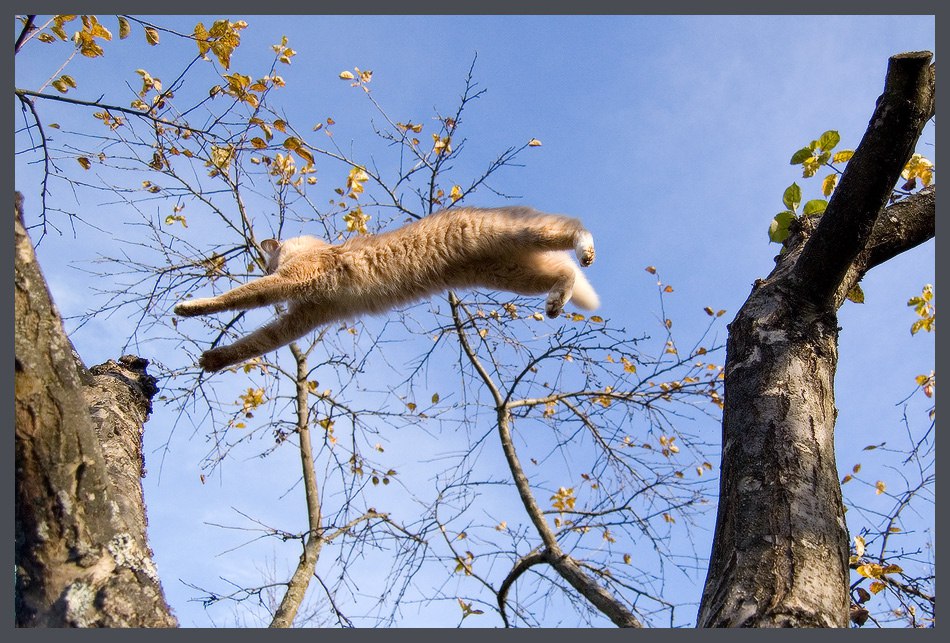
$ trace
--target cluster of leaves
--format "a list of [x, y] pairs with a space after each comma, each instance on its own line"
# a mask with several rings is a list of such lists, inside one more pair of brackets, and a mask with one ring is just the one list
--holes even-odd
[[921, 330], [932, 332], [935, 327], [935, 314], [934, 289], [932, 284], [926, 284], [922, 289], [921, 295], [910, 298], [907, 303], [908, 306], [913, 308], [918, 317], [911, 326], [910, 333], [915, 334]]
[[[795, 152], [790, 159], [790, 165], [801, 165], [803, 178], [814, 177], [823, 166], [831, 170], [821, 181], [820, 191], [823, 198], [817, 198], [806, 201], [800, 212], [798, 208], [802, 201], [802, 190], [796, 183], [791, 184], [783, 193], [782, 202], [786, 209], [776, 215], [770, 224], [768, 234], [771, 242], [782, 244], [788, 239], [791, 233], [793, 221], [800, 222], [819, 217], [823, 214], [840, 177], [843, 173], [843, 166], [852, 158], [854, 151], [850, 149], [833, 152], [840, 142], [840, 134], [834, 130], [827, 130], [819, 137]], [[891, 200], [895, 201], [920, 185], [927, 186], [932, 183], [934, 171], [933, 163], [919, 154], [914, 154], [901, 173], [906, 182], [892, 195]]]
[[[870, 612], [865, 606], [872, 596], [878, 594], [887, 588], [889, 581], [888, 575], [900, 575], [904, 570], [897, 564], [886, 564], [870, 561], [865, 558], [866, 546], [865, 538], [858, 534], [854, 539], [852, 551], [849, 560], [849, 564], [857, 573], [861, 577], [859, 581], [853, 584], [851, 588], [853, 603], [850, 616], [852, 623], [862, 627], [870, 617]], [[900, 530], [896, 527], [891, 527], [895, 532]], [[864, 587], [864, 582], [868, 581], [867, 588]]]
[[[935, 312], [934, 289], [933, 284], [926, 284], [922, 289], [921, 295], [910, 298], [906, 304], [913, 309], [918, 318], [912, 324], [910, 330], [911, 334], [915, 334], [922, 330], [933, 333], [935, 329]], [[916, 376], [915, 380], [917, 385], [927, 398], [932, 398], [935, 391], [935, 371], [931, 370], [929, 374], [921, 374]], [[932, 421], [935, 414], [935, 406], [932, 406], [928, 412]]]
[[786, 209], [775, 216], [769, 227], [769, 240], [775, 243], [783, 243], [789, 236], [791, 222], [798, 219], [819, 216], [824, 213], [828, 203], [826, 199], [831, 195], [842, 172], [835, 164], [845, 164], [853, 155], [853, 150], [842, 150], [831, 154], [840, 141], [839, 132], [829, 129], [817, 139], [794, 153], [790, 161], [790, 165], [801, 165], [803, 169], [803, 178], [813, 177], [822, 166], [827, 166], [833, 171], [822, 180], [821, 192], [825, 199], [813, 199], [806, 202], [799, 214], [798, 208], [802, 200], [801, 188], [795, 182], [783, 192], [782, 201]]

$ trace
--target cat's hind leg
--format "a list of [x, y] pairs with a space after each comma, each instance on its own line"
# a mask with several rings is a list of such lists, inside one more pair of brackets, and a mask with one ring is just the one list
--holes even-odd
[[593, 237], [579, 219], [558, 215], [536, 213], [514, 220], [522, 226], [521, 234], [526, 234], [537, 248], [547, 250], [568, 250], [573, 249], [581, 265], [587, 267], [593, 263], [595, 256]]
[[564, 306], [572, 297], [575, 280], [575, 269], [565, 254], [565, 260], [563, 264], [559, 265], [556, 273], [556, 278], [554, 283], [548, 292], [545, 308], [546, 315], [550, 318], [555, 318], [559, 316], [563, 310]]
[[592, 234], [587, 229], [582, 229], [575, 234], [575, 244], [574, 249], [579, 262], [584, 267], [590, 266], [593, 262], [595, 257], [595, 252]]

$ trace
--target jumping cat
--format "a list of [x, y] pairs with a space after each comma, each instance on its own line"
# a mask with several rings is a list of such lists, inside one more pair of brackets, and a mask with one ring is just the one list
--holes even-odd
[[592, 234], [575, 218], [543, 213], [527, 207], [461, 208], [441, 211], [389, 232], [352, 238], [337, 246], [307, 235], [280, 243], [270, 238], [261, 244], [267, 258], [267, 275], [215, 297], [180, 302], [174, 309], [179, 316], [191, 316], [261, 307], [286, 301], [288, 309], [274, 321], [229, 345], [204, 351], [198, 363], [205, 371], [216, 371], [279, 348], [320, 326], [366, 314], [376, 314], [448, 289], [482, 287], [529, 295], [547, 293], [546, 312], [549, 317], [558, 317], [567, 301], [590, 311], [599, 305], [598, 296], [566, 250], [573, 249], [581, 265], [590, 266], [595, 256]]

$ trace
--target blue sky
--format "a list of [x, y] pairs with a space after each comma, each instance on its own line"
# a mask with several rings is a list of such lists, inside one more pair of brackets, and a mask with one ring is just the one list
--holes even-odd
[[[659, 315], [655, 286], [643, 267], [654, 264], [676, 292], [666, 300], [667, 312], [683, 336], [697, 336], [708, 321], [701, 308], [727, 309], [729, 320], [747, 296], [754, 280], [769, 273], [778, 246], [768, 243], [767, 230], [786, 186], [797, 180], [809, 198], [818, 197], [818, 178], [806, 182], [788, 161], [792, 153], [829, 128], [841, 132], [843, 149], [857, 146], [881, 89], [888, 55], [909, 50], [935, 50], [933, 16], [250, 16], [232, 68], [248, 68], [285, 34], [298, 54], [291, 66], [280, 69], [288, 85], [277, 102], [302, 131], [331, 115], [336, 122], [335, 141], [356, 154], [385, 154], [370, 144], [372, 111], [362, 93], [337, 78], [340, 71], [356, 66], [373, 71], [373, 94], [391, 113], [421, 120], [453, 109], [475, 55], [474, 80], [487, 91], [465, 113], [466, 156], [452, 170], [461, 178], [474, 176], [501, 150], [535, 137], [544, 143], [519, 157], [524, 166], [501, 172], [491, 186], [539, 209], [579, 216], [594, 233], [599, 258], [587, 274], [603, 301], [599, 314], [634, 332], [655, 332]], [[184, 626], [234, 623], [228, 607], [205, 612], [182, 581], [210, 587], [219, 576], [256, 583], [263, 557], [276, 556], [278, 569], [290, 569], [298, 552], [269, 542], [222, 554], [244, 539], [206, 523], [235, 523], [234, 506], [271, 525], [300, 518], [299, 498], [282, 496], [292, 484], [297, 455], [287, 448], [261, 460], [248, 453], [226, 465], [208, 485], [198, 483], [199, 461], [207, 449], [201, 431], [178, 427], [160, 468], [151, 460], [146, 485], [151, 540], [167, 595]], [[860, 447], [889, 438], [903, 413], [898, 403], [913, 387], [913, 377], [934, 367], [933, 336], [910, 337], [911, 312], [904, 303], [934, 280], [934, 246], [931, 242], [873, 271], [863, 283], [867, 303], [843, 307], [837, 390], [839, 470], [858, 462]], [[39, 256], [59, 307], [67, 317], [82, 312], [89, 303], [88, 284], [72, 264], [88, 260], [111, 243], [108, 236], [80, 229], [78, 244], [68, 227], [39, 246]], [[97, 77], [96, 91], [79, 86], [78, 98], [125, 91], [121, 83], [138, 83], [134, 70], [143, 65], [155, 76], [171, 79], [191, 55], [129, 42], [119, 55], [96, 61], [77, 60], [71, 72], [82, 83], [83, 70], [115, 70]], [[72, 339], [88, 365], [117, 356], [129, 328], [122, 314], [80, 328]], [[17, 57], [17, 87], [34, 87], [62, 61], [35, 48]], [[458, 606], [404, 608], [405, 625], [456, 625]], [[148, 455], [167, 440], [174, 416], [158, 405], [146, 432]], [[18, 162], [16, 187], [27, 195], [27, 211], [37, 204], [36, 169]], [[199, 19], [209, 24], [220, 16], [161, 16], [153, 22], [188, 33]], [[704, 574], [676, 578], [681, 593], [698, 602]], [[691, 534], [701, 555], [708, 551], [713, 513], [705, 529]], [[936, 162], [931, 126], [917, 150]], [[500, 205], [496, 196], [482, 191], [468, 205]], [[718, 442], [718, 426], [708, 421], [699, 428], [709, 442]], [[695, 610], [678, 611], [679, 624], [691, 624]], [[165, 354], [161, 360], [181, 366], [185, 356]], [[56, 107], [42, 105], [50, 121], [60, 117]], [[444, 436], [429, 447], [451, 449]], [[112, 235], [122, 239], [124, 228], [112, 228]], [[101, 208], [102, 223], [114, 206]], [[148, 343], [136, 350], [150, 358]]]

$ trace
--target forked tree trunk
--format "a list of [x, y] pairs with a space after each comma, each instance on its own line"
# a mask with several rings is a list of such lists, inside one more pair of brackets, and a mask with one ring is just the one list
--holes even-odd
[[849, 621], [849, 541], [834, 454], [834, 377], [837, 364], [837, 312], [847, 293], [870, 268], [934, 236], [935, 187], [889, 207], [884, 206], [928, 119], [933, 115], [935, 72], [929, 52], [895, 55], [890, 61], [884, 89], [866, 133], [817, 227], [802, 226], [793, 233], [769, 278], [755, 283], [752, 293], [730, 325], [726, 361], [720, 501], [712, 554], [698, 618], [700, 627], [846, 627]]
[[21, 202], [17, 194], [15, 232], [15, 614], [17, 627], [166, 627], [178, 625], [165, 600], [145, 535], [145, 512], [140, 481], [144, 471], [141, 447], [142, 426], [150, 411], [156, 381], [145, 372], [147, 361], [129, 356], [86, 370], [76, 357], [50, 296], [22, 221]]

